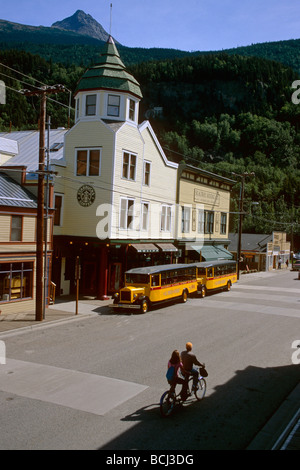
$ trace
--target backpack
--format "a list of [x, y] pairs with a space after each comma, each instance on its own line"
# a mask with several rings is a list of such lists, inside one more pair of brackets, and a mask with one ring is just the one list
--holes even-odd
[[167, 377], [168, 382], [172, 381], [175, 376], [175, 367], [176, 366], [172, 365], [168, 368], [166, 375], [166, 379]]

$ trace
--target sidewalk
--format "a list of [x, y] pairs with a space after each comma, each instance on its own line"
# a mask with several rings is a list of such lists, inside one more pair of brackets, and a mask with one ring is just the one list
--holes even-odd
[[36, 321], [35, 316], [35, 311], [31, 311], [22, 313], [10, 314], [0, 314], [0, 338], [6, 336], [10, 336], [39, 328], [43, 328], [57, 325], [72, 321], [81, 320], [98, 314], [101, 307], [108, 307], [112, 302], [111, 298], [108, 300], [100, 300], [84, 298], [79, 300], [78, 305], [78, 313], [76, 316], [76, 301], [70, 297], [66, 297], [58, 300], [55, 305], [48, 306], [45, 311], [45, 318], [41, 321]]

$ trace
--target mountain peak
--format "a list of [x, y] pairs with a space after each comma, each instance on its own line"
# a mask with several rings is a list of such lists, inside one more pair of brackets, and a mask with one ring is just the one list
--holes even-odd
[[82, 10], [77, 10], [73, 15], [64, 19], [60, 21], [53, 23], [51, 27], [53, 27], [65, 30], [76, 32], [76, 33], [92, 37], [105, 42], [108, 40], [109, 35], [102, 26], [102, 25], [95, 20], [91, 15], [87, 14]]

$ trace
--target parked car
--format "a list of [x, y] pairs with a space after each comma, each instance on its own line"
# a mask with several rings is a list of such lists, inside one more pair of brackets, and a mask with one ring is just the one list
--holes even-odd
[[292, 269], [294, 271], [300, 271], [300, 260], [296, 260], [293, 264]]
[[296, 253], [294, 253], [293, 256], [294, 259], [299, 260], [300, 260], [300, 252]]

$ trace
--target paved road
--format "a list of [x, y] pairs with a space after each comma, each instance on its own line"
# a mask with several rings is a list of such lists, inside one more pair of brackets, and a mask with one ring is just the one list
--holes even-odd
[[[280, 405], [299, 382], [299, 366], [292, 363], [292, 343], [299, 338], [299, 316], [300, 288], [294, 274], [287, 271], [244, 276], [231, 292], [221, 293], [202, 299], [190, 299], [186, 305], [178, 304], [154, 310], [145, 315], [116, 314], [100, 303], [89, 302], [92, 317], [74, 322], [65, 322], [53, 328], [39, 329], [6, 338], [7, 364], [0, 366], [0, 409], [2, 426], [0, 449], [93, 449], [116, 450], [144, 449], [153, 450], [246, 449]], [[186, 340], [194, 342], [195, 351], [206, 364], [209, 372], [207, 398], [201, 403], [192, 402], [179, 409], [170, 420], [160, 419], [158, 399], [166, 387], [165, 375], [166, 363], [172, 350], [176, 348], [183, 349]], [[277, 428], [285, 425], [282, 421]]]

